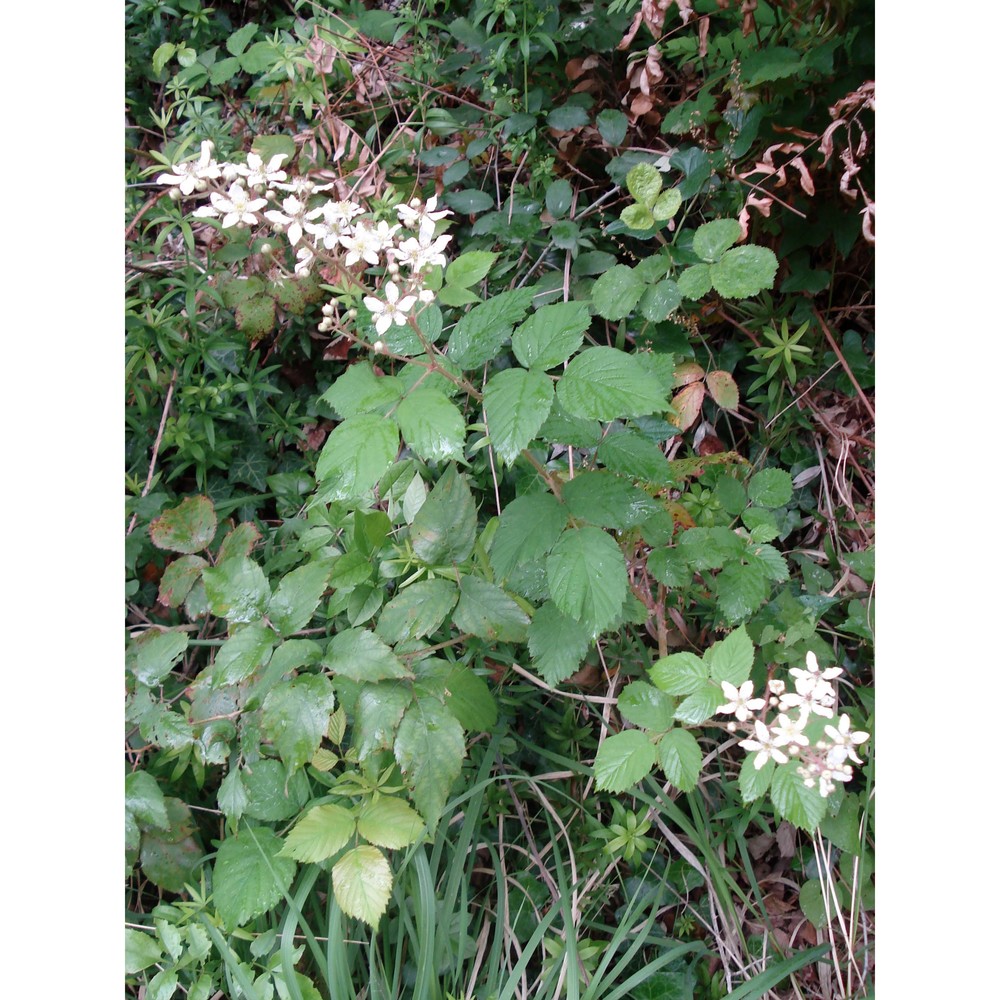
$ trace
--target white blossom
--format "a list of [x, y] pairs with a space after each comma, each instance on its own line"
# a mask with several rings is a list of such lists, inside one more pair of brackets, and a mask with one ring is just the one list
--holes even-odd
[[213, 144], [207, 140], [202, 142], [199, 158], [181, 162], [172, 167], [173, 173], [162, 173], [156, 179], [156, 183], [177, 186], [182, 195], [190, 195], [197, 191], [204, 191], [207, 186], [207, 181], [221, 176], [222, 172], [220, 167], [212, 158]]
[[425, 240], [425, 233], [421, 231], [419, 238], [409, 238], [403, 241], [394, 252], [398, 261], [408, 266], [415, 275], [427, 267], [438, 265], [443, 266], [448, 262], [442, 252], [444, 248], [451, 239], [451, 235], [444, 235], [433, 241], [433, 233], [430, 240]]
[[282, 153], [272, 156], [266, 165], [258, 154], [251, 152], [247, 156], [247, 162], [245, 167], [237, 167], [240, 174], [246, 178], [249, 187], [255, 189], [264, 189], [272, 183], [286, 180], [287, 176], [286, 171], [279, 169], [287, 154]]
[[282, 203], [283, 213], [276, 210], [270, 210], [264, 213], [264, 217], [278, 230], [286, 229], [290, 244], [294, 247], [301, 239], [306, 221], [319, 215], [321, 210], [317, 209], [307, 213], [306, 205], [293, 195], [286, 198]]
[[417, 300], [415, 295], [407, 295], [401, 298], [398, 287], [390, 281], [384, 285], [385, 302], [370, 296], [364, 297], [363, 302], [374, 318], [376, 330], [379, 335], [384, 335], [394, 321], [398, 325], [404, 325], [407, 321], [406, 313], [413, 307]]
[[[222, 227], [227, 228], [242, 224], [257, 224], [259, 220], [254, 213], [265, 207], [267, 203], [265, 198], [251, 199], [248, 193], [237, 181], [228, 190], [228, 197], [217, 192], [212, 192], [210, 196], [214, 214], [223, 216]], [[207, 216], [211, 213], [201, 208], [195, 215]]]
[[764, 699], [752, 697], [753, 693], [753, 682], [747, 679], [738, 690], [733, 684], [726, 681], [721, 682], [723, 694], [727, 700], [725, 704], [716, 709], [716, 713], [734, 713], [738, 721], [745, 721], [749, 718], [750, 714], [763, 708], [765, 704]]
[[827, 757], [828, 762], [836, 750], [835, 758], [841, 763], [848, 758], [858, 764], [862, 764], [854, 749], [869, 739], [870, 733], [850, 730], [850, 720], [847, 714], [842, 714], [839, 719], [837, 727], [829, 725], [824, 728], [825, 734], [835, 743]]
[[740, 741], [739, 745], [749, 752], [756, 752], [754, 763], [755, 769], [760, 770], [770, 758], [781, 764], [787, 763], [789, 758], [779, 747], [775, 742], [769, 728], [757, 719], [754, 726], [756, 739], [749, 739]]
[[429, 227], [430, 234], [433, 235], [434, 225], [437, 221], [454, 213], [447, 209], [435, 211], [437, 204], [437, 196], [433, 196], [423, 205], [419, 199], [414, 199], [408, 204], [401, 204], [396, 207], [397, 214], [401, 222], [412, 228], [419, 228], [422, 238], [425, 228]]

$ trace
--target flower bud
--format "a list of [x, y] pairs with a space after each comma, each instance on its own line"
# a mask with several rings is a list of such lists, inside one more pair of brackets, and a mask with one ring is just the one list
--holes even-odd
[[264, 243], [260, 248], [260, 253], [265, 256], [270, 256], [274, 251], [274, 247], [269, 243]]
[[352, 307], [347, 311], [345, 315], [348, 320], [353, 320], [357, 318], [357, 309]]
[[376, 340], [372, 346], [375, 353], [384, 353], [385, 347], [383, 340]]
[[168, 196], [170, 200], [177, 201], [181, 200], [181, 193], [178, 187], [174, 187], [170, 189]]
[[327, 317], [331, 317], [334, 313], [334, 307], [332, 303], [326, 303], [321, 310], [323, 316]]

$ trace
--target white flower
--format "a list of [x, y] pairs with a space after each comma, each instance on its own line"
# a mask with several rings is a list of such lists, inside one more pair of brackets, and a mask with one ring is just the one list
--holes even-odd
[[433, 196], [423, 206], [419, 199], [413, 199], [409, 205], [401, 204], [396, 207], [397, 214], [401, 222], [412, 228], [419, 228], [422, 236], [425, 228], [429, 225], [430, 234], [433, 235], [434, 225], [437, 221], [453, 214], [450, 210], [444, 209], [436, 212], [437, 196]]
[[306, 205], [294, 196], [289, 196], [281, 203], [285, 214], [276, 210], [271, 210], [264, 213], [264, 217], [278, 230], [287, 229], [287, 233], [290, 244], [294, 247], [301, 239], [303, 234], [303, 227], [308, 219], [317, 214], [318, 210], [307, 214]]
[[162, 184], [177, 185], [182, 195], [190, 195], [196, 191], [206, 190], [208, 180], [221, 177], [221, 168], [212, 158], [213, 144], [204, 140], [201, 145], [201, 152], [198, 159], [185, 161], [174, 165], [172, 174], [164, 173], [157, 176], [156, 183]]
[[402, 263], [408, 266], [415, 275], [427, 267], [437, 265], [444, 266], [447, 261], [442, 251], [452, 237], [446, 234], [433, 241], [433, 232], [430, 239], [425, 239], [425, 234], [422, 230], [419, 238], [410, 238], [403, 241], [395, 252], [396, 258]]
[[848, 758], [858, 764], [863, 763], [855, 752], [855, 748], [868, 740], [871, 734], [859, 731], [851, 732], [850, 727], [850, 720], [847, 714], [841, 714], [837, 728], [829, 725], [824, 728], [825, 733], [833, 741], [834, 745], [827, 757], [828, 762], [836, 751], [835, 757], [841, 763]]
[[756, 739], [749, 739], [740, 741], [739, 745], [749, 752], [757, 752], [754, 761], [755, 769], [760, 770], [769, 759], [773, 759], [780, 764], [787, 763], [789, 759], [787, 755], [778, 748], [769, 729], [758, 719], [755, 723], [755, 731]]
[[785, 682], [780, 679], [772, 679], [768, 681], [768, 688], [772, 694], [779, 696], [785, 693], [786, 687]]
[[370, 296], [364, 297], [363, 302], [374, 318], [376, 330], [380, 336], [385, 334], [394, 321], [398, 325], [404, 325], [407, 321], [406, 313], [413, 307], [417, 300], [416, 296], [410, 295], [399, 298], [399, 290], [394, 282], [388, 281], [383, 288], [386, 298], [385, 302]]
[[297, 262], [294, 268], [296, 275], [303, 277], [310, 275], [311, 266], [315, 258], [313, 250], [308, 246], [303, 246], [296, 252]]
[[721, 682], [723, 694], [728, 702], [716, 709], [716, 713], [734, 713], [738, 721], [745, 721], [749, 718], [750, 714], [763, 708], [765, 704], [764, 699], [752, 697], [753, 693], [753, 682], [748, 680], [738, 689], [732, 684], [726, 681]]
[[792, 744], [804, 747], [809, 745], [809, 740], [804, 736], [802, 731], [808, 720], [808, 713], [801, 713], [798, 719], [793, 722], [788, 715], [779, 714], [777, 724], [772, 727], [771, 731], [773, 735], [775, 745], [781, 746]]
[[[210, 197], [215, 213], [223, 215], [222, 228], [228, 228], [236, 225], [247, 224], [256, 224], [259, 220], [254, 213], [267, 205], [266, 199], [261, 198], [251, 199], [248, 193], [237, 181], [229, 189], [227, 197], [217, 192], [212, 192]], [[199, 215], [208, 215], [208, 212], [199, 211]]]
[[247, 162], [245, 167], [238, 167], [239, 173], [247, 179], [248, 186], [254, 189], [265, 189], [269, 184], [285, 180], [287, 176], [286, 172], [279, 169], [282, 162], [288, 154], [277, 154], [269, 159], [266, 165], [258, 154], [251, 152], [247, 155]]
[[379, 264], [379, 254], [392, 243], [392, 237], [399, 227], [395, 226], [390, 228], [386, 222], [380, 222], [375, 229], [361, 220], [354, 228], [353, 233], [340, 236], [339, 241], [348, 251], [344, 262], [349, 266], [363, 259], [370, 264], [375, 265]]
[[276, 183], [271, 186], [292, 194], [304, 201], [313, 194], [322, 192], [332, 188], [333, 184], [319, 185], [307, 177], [293, 176], [288, 183]]

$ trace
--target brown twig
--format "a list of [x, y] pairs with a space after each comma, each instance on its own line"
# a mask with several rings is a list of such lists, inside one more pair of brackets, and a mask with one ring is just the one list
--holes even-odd
[[873, 422], [875, 421], [875, 412], [867, 397], [861, 388], [854, 374], [826, 323], [814, 305], [813, 311], [827, 340], [856, 390], [860, 399], [867, 410]]

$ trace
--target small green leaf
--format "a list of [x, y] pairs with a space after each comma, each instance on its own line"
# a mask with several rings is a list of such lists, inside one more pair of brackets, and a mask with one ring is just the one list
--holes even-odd
[[488, 273], [499, 256], [499, 253], [482, 251], [469, 251], [452, 260], [449, 264], [445, 273], [445, 280], [448, 285], [467, 288], [481, 281]]
[[601, 746], [594, 761], [594, 772], [597, 789], [618, 793], [627, 791], [650, 773], [656, 758], [656, 750], [645, 733], [637, 730], [627, 730], [608, 737]]
[[332, 560], [318, 560], [296, 569], [284, 576], [280, 582], [268, 605], [267, 616], [281, 636], [287, 636], [304, 628], [312, 617], [327, 586], [333, 565]]
[[205, 495], [185, 498], [178, 506], [167, 511], [151, 523], [149, 531], [152, 542], [158, 548], [186, 554], [193, 554], [203, 549], [210, 543], [216, 532], [217, 520], [213, 504]]
[[667, 485], [672, 479], [669, 466], [661, 447], [652, 441], [632, 431], [625, 431], [618, 433], [611, 433], [601, 442], [597, 450], [597, 459], [608, 469], [621, 475], [634, 477], [655, 486]]
[[820, 794], [819, 789], [815, 785], [811, 788], [805, 786], [803, 777], [798, 772], [799, 764], [793, 760], [776, 768], [770, 788], [771, 799], [780, 815], [794, 825], [804, 830], [813, 831], [818, 827], [826, 812], [827, 802]]
[[749, 678], [754, 658], [754, 647], [745, 627], [741, 625], [722, 640], [713, 644], [704, 654], [704, 662], [709, 666], [709, 677], [719, 682], [726, 681], [739, 688]]
[[226, 42], [226, 48], [232, 57], [241, 55], [256, 33], [258, 29], [258, 24], [251, 22], [231, 34]]
[[161, 73], [172, 58], [177, 48], [175, 44], [168, 42], [162, 44], [154, 51], [151, 62], [152, 67], [154, 72], [157, 76]]
[[464, 417], [457, 407], [439, 389], [423, 386], [411, 392], [400, 402], [395, 415], [406, 443], [425, 461], [439, 461], [463, 457], [466, 427]]
[[483, 401], [492, 444], [501, 462], [509, 466], [519, 457], [521, 452], [534, 439], [549, 413], [554, 399], [554, 391], [551, 380], [540, 372], [516, 368], [498, 372], [487, 384]]
[[714, 583], [718, 599], [718, 607], [727, 623], [736, 624], [744, 620], [760, 608], [767, 599], [769, 591], [768, 581], [763, 566], [758, 562], [753, 563], [731, 563], [725, 566], [715, 578]]
[[336, 804], [324, 804], [310, 809], [296, 824], [288, 834], [280, 853], [281, 857], [291, 858], [304, 863], [319, 862], [334, 855], [347, 845], [354, 835], [356, 827], [354, 816], [348, 809]]
[[693, 735], [685, 730], [674, 728], [663, 737], [657, 747], [657, 759], [668, 781], [682, 792], [690, 792], [695, 788], [701, 771], [703, 756], [697, 741]]
[[712, 284], [719, 294], [727, 298], [747, 298], [772, 287], [777, 269], [777, 259], [772, 251], [766, 248], [751, 245], [738, 247], [726, 251], [719, 263], [710, 266]]
[[629, 191], [635, 201], [651, 209], [662, 188], [662, 177], [659, 171], [649, 163], [639, 163], [628, 171], [626, 178], [626, 184]]
[[383, 412], [398, 401], [403, 393], [404, 387], [400, 380], [393, 376], [376, 376], [371, 365], [363, 362], [350, 365], [347, 369], [320, 398], [325, 403], [334, 408], [341, 417], [348, 418], [371, 412]]
[[399, 447], [399, 432], [396, 423], [377, 414], [366, 414], [346, 419], [330, 434], [318, 458], [316, 476], [321, 485], [323, 497], [326, 501], [364, 499], [370, 496], [374, 486], [395, 460]]
[[634, 725], [655, 732], [665, 732], [671, 729], [673, 722], [674, 701], [671, 697], [660, 690], [642, 681], [633, 681], [624, 688], [618, 698], [618, 709], [622, 716]]
[[315, 754], [328, 727], [330, 714], [334, 709], [335, 700], [330, 681], [323, 675], [303, 674], [272, 689], [264, 700], [261, 715], [262, 729], [278, 751], [289, 774], [305, 765]]
[[133, 975], [157, 963], [163, 955], [163, 949], [153, 934], [131, 929], [125, 929], [125, 971], [127, 975]]
[[553, 601], [545, 601], [535, 612], [528, 630], [528, 644], [533, 667], [547, 684], [554, 685], [561, 683], [577, 671], [590, 646], [591, 640], [589, 634], [578, 621], [562, 613]]
[[220, 784], [217, 794], [217, 800], [219, 808], [227, 818], [237, 823], [244, 814], [249, 801], [249, 796], [242, 778], [241, 770], [235, 769], [229, 772]]
[[260, 566], [248, 558], [241, 557], [231, 559], [204, 570], [202, 575], [210, 608], [213, 614], [225, 618], [231, 623], [244, 623], [260, 620], [271, 595], [267, 580]]
[[709, 669], [707, 664], [695, 654], [690, 652], [681, 652], [669, 655], [655, 662], [649, 670], [650, 678], [660, 690], [673, 695], [688, 695], [700, 689], [709, 677]]
[[662, 411], [667, 405], [664, 395], [656, 379], [634, 357], [614, 348], [600, 346], [585, 350], [570, 362], [558, 385], [557, 394], [560, 404], [572, 416], [608, 421], [625, 416], [637, 416]]
[[447, 192], [443, 197], [444, 202], [456, 211], [465, 214], [478, 214], [495, 209], [496, 205], [493, 196], [475, 188], [452, 192]]
[[403, 686], [391, 684], [367, 684], [362, 686], [358, 694], [355, 710], [355, 725], [353, 735], [353, 742], [360, 759], [366, 759], [374, 750], [391, 748], [395, 734], [404, 712], [414, 698], [411, 690]]
[[156, 686], [167, 676], [188, 647], [188, 635], [183, 632], [150, 629], [130, 648], [135, 651], [135, 658], [132, 670], [137, 680], [149, 686]]
[[652, 207], [653, 218], [658, 222], [664, 222], [674, 217], [682, 203], [681, 191], [676, 187], [660, 193]]
[[599, 113], [596, 118], [596, 123], [602, 139], [610, 146], [620, 146], [623, 142], [627, 132], [628, 124], [628, 118], [622, 111], [608, 109]]
[[475, 543], [477, 520], [475, 503], [465, 478], [457, 472], [455, 465], [451, 463], [428, 495], [414, 519], [410, 531], [410, 537], [414, 553], [420, 560], [429, 565], [463, 562], [470, 554]]
[[268, 661], [276, 638], [275, 633], [263, 623], [258, 621], [236, 629], [219, 649], [212, 667], [213, 686], [219, 687], [239, 683]]
[[679, 721], [688, 725], [699, 725], [715, 714], [719, 706], [724, 703], [720, 685], [712, 681], [704, 681], [679, 704], [675, 712], [675, 718]]
[[722, 255], [739, 240], [742, 234], [742, 230], [738, 221], [733, 219], [716, 219], [700, 225], [693, 236], [692, 247], [695, 253], [706, 262], [715, 262], [721, 259]]
[[739, 777], [739, 785], [744, 803], [748, 803], [761, 797], [769, 788], [775, 769], [775, 764], [773, 760], [767, 760], [761, 768], [757, 769], [754, 764], [756, 754], [746, 756], [741, 766]]
[[338, 904], [345, 914], [361, 920], [370, 926], [375, 927], [386, 908], [391, 895], [392, 875], [388, 862], [382, 852], [370, 845], [360, 845], [345, 854], [331, 869], [332, 888]]
[[522, 319], [530, 306], [534, 294], [532, 288], [519, 288], [494, 295], [490, 299], [467, 312], [457, 323], [450, 336], [448, 354], [453, 362], [466, 370], [478, 368], [495, 357], [511, 334], [513, 325]]
[[653, 228], [656, 221], [650, 209], [644, 204], [632, 204], [623, 209], [620, 216], [621, 221], [632, 230], [643, 231]]
[[271, 830], [263, 827], [242, 828], [238, 837], [225, 838], [219, 848], [214, 865], [213, 888], [213, 901], [227, 929], [231, 930], [272, 909], [289, 889], [296, 870], [295, 861], [280, 855], [282, 842]]
[[353, 628], [339, 633], [330, 640], [322, 662], [325, 669], [355, 681], [373, 682], [389, 678], [393, 679], [412, 678], [412, 673], [382, 640], [372, 632], [363, 628]]
[[397, 643], [432, 634], [441, 626], [458, 599], [458, 592], [454, 583], [444, 579], [437, 578], [415, 582], [401, 591], [384, 607], [375, 632], [388, 643]]
[[489, 731], [496, 725], [498, 713], [496, 701], [487, 683], [469, 667], [460, 663], [455, 663], [443, 678], [447, 706], [466, 731]]
[[383, 795], [364, 805], [358, 818], [357, 828], [359, 834], [375, 845], [392, 850], [404, 848], [417, 841], [424, 827], [424, 822], [417, 812], [401, 799]]
[[639, 310], [644, 318], [652, 322], [661, 322], [665, 319], [680, 306], [683, 296], [676, 282], [670, 279], [666, 279], [654, 285], [648, 286], [645, 290], [639, 302]]
[[751, 502], [761, 507], [770, 508], [777, 508], [785, 505], [791, 500], [793, 486], [790, 474], [785, 470], [770, 468], [761, 470], [753, 475], [748, 484], [748, 495]]
[[165, 831], [169, 826], [169, 821], [162, 791], [153, 775], [145, 771], [137, 771], [128, 775], [125, 780], [125, 802], [126, 812], [132, 814], [142, 827], [157, 827]]
[[309, 784], [304, 772], [300, 771], [290, 777], [281, 762], [275, 759], [263, 758], [255, 762], [252, 767], [245, 767], [242, 772], [243, 783], [248, 797], [244, 813], [251, 818], [268, 822], [277, 822], [286, 820], [298, 813], [310, 796]]
[[591, 325], [591, 316], [585, 302], [572, 301], [544, 306], [527, 319], [512, 335], [512, 348], [517, 359], [524, 367], [546, 370], [561, 364], [581, 347], [585, 333]]
[[620, 320], [627, 316], [638, 302], [647, 285], [635, 272], [633, 268], [618, 264], [598, 277], [591, 289], [591, 296], [594, 308], [598, 315], [608, 320]]
[[491, 640], [518, 642], [523, 640], [530, 620], [520, 606], [500, 588], [477, 577], [466, 574], [461, 580], [459, 601], [452, 618], [459, 630]]
[[564, 105], [550, 111], [547, 116], [547, 124], [553, 129], [564, 131], [582, 127], [589, 123], [589, 116], [583, 108], [572, 105]]
[[591, 635], [598, 634], [614, 622], [624, 603], [628, 581], [622, 552], [611, 537], [597, 527], [585, 526], [566, 530], [553, 548], [546, 561], [546, 576], [553, 601], [562, 612], [580, 622]]
[[560, 178], [549, 185], [545, 195], [546, 207], [550, 214], [557, 219], [562, 218], [569, 209], [572, 203], [573, 191], [572, 185], [566, 179]]
[[712, 274], [707, 264], [695, 264], [685, 269], [677, 278], [677, 286], [684, 297], [694, 300], [700, 299], [709, 293], [712, 287]]

